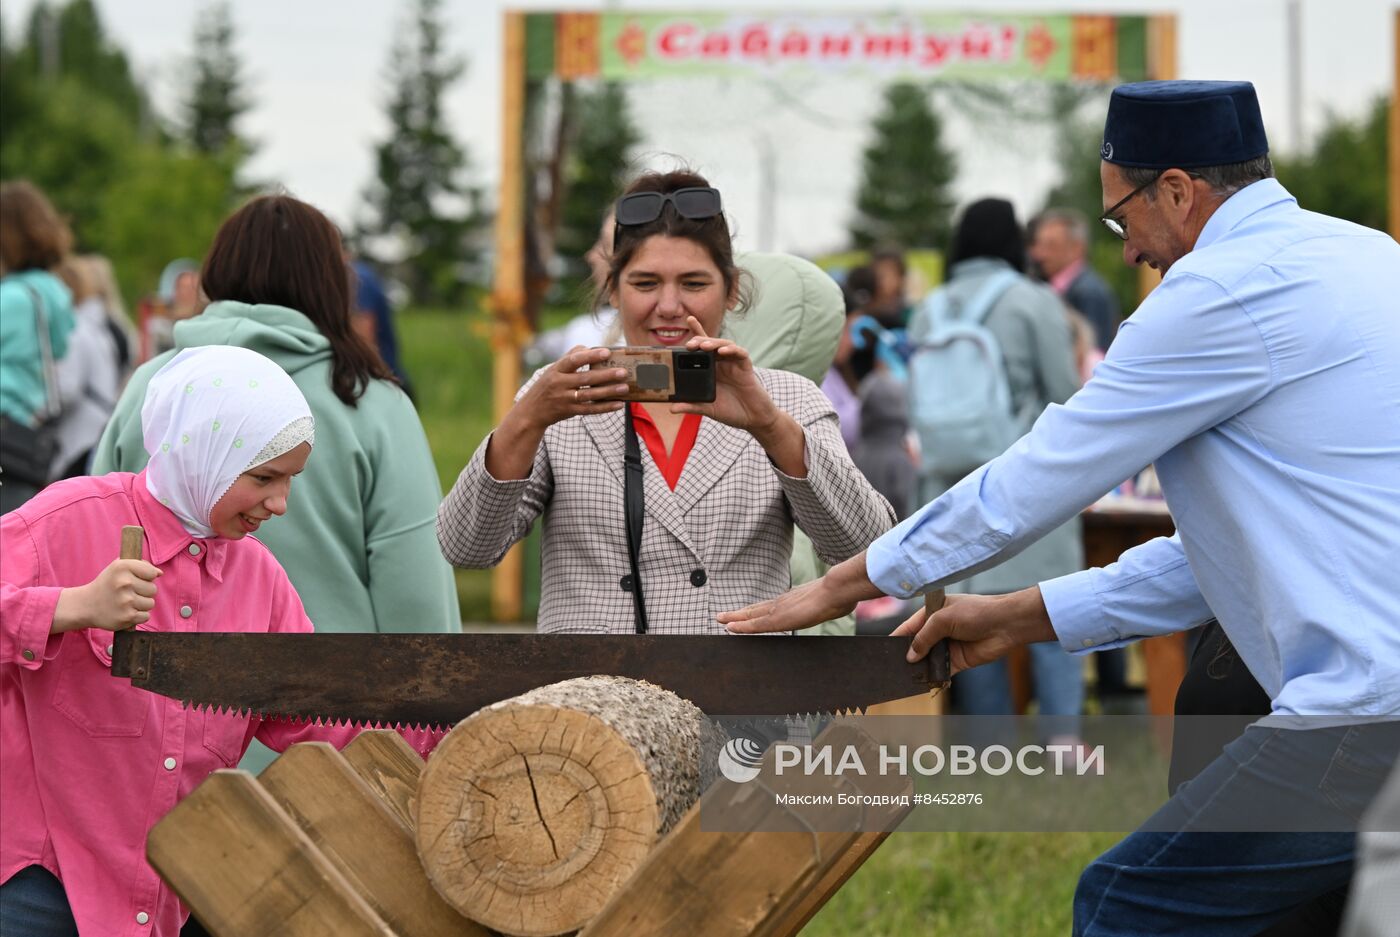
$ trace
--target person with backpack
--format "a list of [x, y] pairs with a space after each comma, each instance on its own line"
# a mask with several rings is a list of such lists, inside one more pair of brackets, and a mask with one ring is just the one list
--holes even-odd
[[[968, 205], [957, 224], [948, 255], [949, 280], [919, 305], [910, 321], [909, 397], [911, 420], [919, 436], [921, 454], [919, 503], [930, 503], [979, 466], [997, 456], [1025, 433], [1048, 405], [1063, 403], [1080, 388], [1071, 335], [1059, 298], [1047, 287], [1027, 278], [1023, 233], [1009, 201], [989, 197]], [[1078, 518], [1070, 520], [1013, 558], [949, 588], [949, 592], [1006, 594], [1083, 568], [1083, 552]], [[1041, 715], [1077, 717], [1083, 704], [1083, 666], [1052, 641], [1031, 645], [1032, 676]], [[1010, 715], [1012, 702], [1005, 660], [958, 674], [954, 688], [959, 711], [974, 715]], [[1078, 731], [1075, 722], [1065, 723], [1066, 735]]]

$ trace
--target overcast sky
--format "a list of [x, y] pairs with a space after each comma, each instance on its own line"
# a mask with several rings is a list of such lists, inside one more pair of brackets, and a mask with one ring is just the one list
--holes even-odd
[[[645, 135], [643, 159], [655, 163], [662, 154], [678, 154], [702, 170], [723, 190], [743, 246], [753, 248], [761, 235], [776, 249], [812, 252], [842, 247], [868, 120], [878, 104], [879, 86], [871, 80], [809, 79], [784, 83], [782, 93], [736, 82], [657, 82], [633, 87], [634, 114]], [[383, 0], [236, 0], [232, 9], [253, 105], [241, 128], [259, 147], [248, 171], [255, 178], [277, 180], [344, 223], [352, 217], [372, 170], [372, 145], [384, 135], [385, 70], [392, 38], [410, 5]], [[1180, 77], [1250, 79], [1257, 85], [1273, 149], [1284, 152], [1290, 145], [1285, 0], [1134, 0], [1130, 2], [1019, 0], [893, 6], [888, 2], [834, 0], [814, 5], [820, 11], [1177, 12]], [[1303, 0], [1302, 132], [1312, 136], [1330, 113], [1358, 115], [1375, 95], [1387, 92], [1394, 71], [1393, 0]], [[501, 0], [447, 0], [447, 46], [468, 58], [468, 71], [447, 98], [454, 129], [471, 153], [475, 181], [490, 188], [499, 173]], [[998, 193], [1012, 198], [1023, 212], [1036, 208], [1055, 175], [1042, 134], [975, 126], [951, 114], [948, 134], [961, 162], [955, 189], [962, 200]], [[198, 0], [96, 0], [109, 31], [127, 52], [138, 74], [153, 87], [162, 114], [173, 115], [190, 49]], [[768, 0], [756, 5], [708, 0], [634, 0], [625, 9], [688, 10], [812, 10], [812, 0]], [[13, 28], [26, 20], [34, 0], [6, 0], [0, 13]], [[760, 219], [765, 163], [777, 181], [771, 219]], [[525, 9], [587, 9], [599, 3], [509, 3]]]

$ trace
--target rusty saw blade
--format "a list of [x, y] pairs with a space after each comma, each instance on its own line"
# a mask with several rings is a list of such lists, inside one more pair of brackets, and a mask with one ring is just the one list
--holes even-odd
[[450, 726], [485, 706], [564, 679], [603, 674], [643, 679], [679, 694], [712, 715], [781, 715], [862, 710], [872, 704], [929, 692], [947, 684], [949, 673], [946, 649], [941, 646], [917, 665], [905, 661], [909, 643], [905, 638], [818, 636], [760, 638], [718, 635], [314, 634], [184, 633], [126, 631], [115, 634], [111, 674], [129, 678], [133, 686], [192, 704], [275, 717], [369, 724]]

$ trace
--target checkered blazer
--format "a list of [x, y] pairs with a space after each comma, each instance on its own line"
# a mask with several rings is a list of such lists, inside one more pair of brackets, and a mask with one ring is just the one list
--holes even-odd
[[[642, 450], [646, 512], [639, 562], [650, 630], [654, 633], [722, 633], [716, 614], [776, 596], [787, 590], [794, 521], [809, 535], [823, 561], [836, 564], [861, 551], [896, 522], [891, 505], [865, 480], [848, 456], [832, 406], [812, 382], [788, 372], [758, 368], [756, 374], [776, 404], [795, 418], [805, 431], [808, 477], [799, 480], [780, 473], [751, 434], [705, 417], [674, 492], [667, 486], [644, 444]], [[571, 417], [547, 429], [527, 479], [500, 481], [490, 477], [483, 463], [489, 438], [483, 441], [439, 508], [436, 532], [445, 557], [457, 567], [493, 567], [542, 513], [542, 585], [537, 630], [564, 633], [631, 633], [634, 629], [634, 600], [621, 581], [630, 574], [624, 516], [624, 413], [620, 412]]]

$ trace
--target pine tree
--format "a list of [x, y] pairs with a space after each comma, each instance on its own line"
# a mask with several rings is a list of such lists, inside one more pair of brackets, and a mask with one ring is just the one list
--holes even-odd
[[144, 136], [159, 135], [160, 128], [153, 119], [151, 108], [145, 92], [134, 78], [126, 55], [109, 40], [99, 14], [92, 0], [70, 0], [62, 5], [41, 1], [32, 9], [24, 32], [26, 41], [14, 50], [11, 65], [13, 69], [37, 80], [53, 82], [64, 80], [74, 82], [118, 107], [133, 127], [141, 128]]
[[856, 201], [857, 217], [849, 229], [857, 247], [867, 248], [882, 243], [892, 243], [907, 248], [941, 248], [946, 244], [954, 202], [949, 186], [956, 172], [954, 155], [941, 144], [941, 121], [929, 102], [928, 90], [916, 84], [901, 81], [886, 88], [883, 111], [872, 121], [873, 139], [863, 153], [863, 175]]
[[608, 82], [598, 86], [594, 91], [577, 94], [577, 134], [568, 163], [566, 196], [557, 246], [560, 254], [580, 262], [596, 240], [603, 215], [620, 194], [630, 175], [632, 150], [640, 141], [640, 135], [630, 115], [625, 88], [620, 83]]
[[125, 54], [105, 31], [92, 0], [37, 4], [23, 29], [5, 30], [0, 58], [0, 178], [28, 178], [41, 188], [72, 224], [81, 250], [104, 253], [111, 260], [126, 300], [131, 304], [154, 287], [163, 266], [173, 257], [201, 255], [236, 196], [227, 159], [210, 157], [174, 143], [150, 109], [148, 94], [130, 68]]
[[418, 302], [450, 302], [457, 298], [464, 287], [466, 263], [473, 258], [466, 238], [480, 222], [480, 192], [466, 183], [467, 150], [453, 138], [443, 114], [442, 95], [464, 70], [464, 60], [445, 51], [441, 0], [416, 0], [411, 23], [400, 33], [391, 52], [390, 77], [392, 88], [386, 109], [391, 127], [388, 138], [376, 147], [376, 178], [365, 195], [371, 218], [361, 225], [361, 233], [398, 244], [396, 271]]
[[229, 8], [225, 2], [216, 2], [204, 9], [196, 22], [188, 97], [182, 102], [184, 135], [187, 143], [199, 152], [215, 155], [237, 152], [239, 158], [248, 154], [247, 144], [237, 135], [236, 122], [250, 105], [243, 92], [244, 82], [238, 57], [234, 46], [235, 32]]

